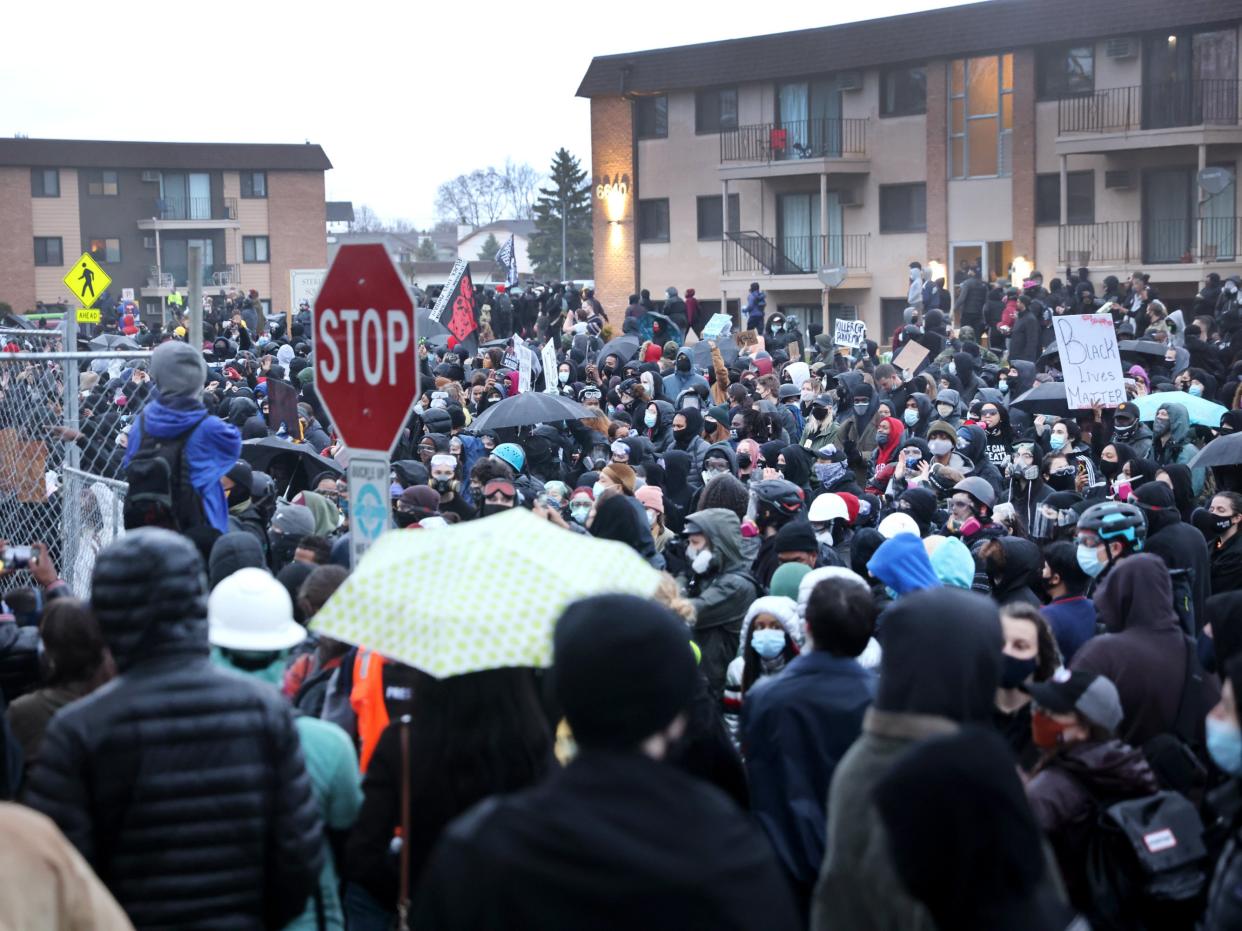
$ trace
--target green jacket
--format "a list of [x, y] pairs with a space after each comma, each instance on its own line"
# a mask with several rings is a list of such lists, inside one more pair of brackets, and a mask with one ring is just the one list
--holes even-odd
[[800, 445], [813, 451], [817, 451], [829, 444], [841, 446], [840, 433], [840, 425], [830, 418], [823, 423], [817, 425], [809, 419], [801, 437]]

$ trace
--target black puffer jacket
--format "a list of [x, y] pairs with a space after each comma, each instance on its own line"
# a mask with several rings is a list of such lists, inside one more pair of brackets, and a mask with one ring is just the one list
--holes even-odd
[[38, 627], [22, 627], [11, 621], [0, 621], [0, 692], [7, 701], [11, 701], [39, 684], [39, 671], [38, 656], [39, 636]]
[[143, 528], [129, 533], [100, 553], [93, 576], [92, 605], [121, 674], [113, 682], [58, 713], [50, 725], [24, 801], [51, 817], [90, 863], [138, 927], [280, 928], [305, 909], [322, 865], [322, 827], [290, 711], [272, 688], [217, 669], [209, 662], [203, 569], [195, 546], [167, 530]]

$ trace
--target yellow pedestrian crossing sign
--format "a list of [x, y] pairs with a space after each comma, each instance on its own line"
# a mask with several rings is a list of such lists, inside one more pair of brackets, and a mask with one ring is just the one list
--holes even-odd
[[84, 308], [91, 308], [107, 289], [111, 283], [111, 279], [102, 268], [89, 253], [83, 253], [81, 257], [75, 262], [70, 271], [62, 280]]

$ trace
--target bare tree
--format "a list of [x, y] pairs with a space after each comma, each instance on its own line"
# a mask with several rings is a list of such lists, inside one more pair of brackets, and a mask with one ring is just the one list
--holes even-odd
[[534, 215], [534, 203], [540, 179], [538, 172], [528, 163], [516, 164], [506, 158], [503, 174], [508, 208], [513, 219], [532, 219]]
[[538, 173], [528, 164], [515, 164], [508, 159], [502, 169], [491, 166], [460, 175], [441, 184], [437, 190], [436, 211], [441, 218], [476, 228], [504, 218], [528, 219], [533, 217], [533, 205], [540, 179]]
[[368, 206], [364, 204], [358, 206], [354, 212], [354, 219], [350, 227], [352, 232], [365, 233], [371, 233], [382, 232], [384, 228], [383, 223], [375, 212]]
[[468, 176], [463, 174], [443, 183], [438, 187], [435, 207], [440, 218], [475, 227], [481, 226], [479, 201]]

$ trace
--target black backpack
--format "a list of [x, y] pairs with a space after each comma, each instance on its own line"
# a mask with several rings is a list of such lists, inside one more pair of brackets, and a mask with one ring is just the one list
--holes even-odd
[[1191, 931], [1204, 907], [1210, 868], [1203, 839], [1203, 825], [1193, 804], [1178, 792], [1160, 791], [1152, 795], [1099, 806], [1095, 825], [1088, 839], [1086, 853], [1086, 877], [1091, 895], [1087, 916], [1094, 931]]
[[147, 429], [144, 412], [140, 417], [141, 438], [139, 447], [131, 459], [126, 472], [128, 486], [122, 510], [125, 529], [152, 526], [183, 532], [208, 523], [201, 498], [190, 481], [188, 461], [183, 452], [188, 439], [208, 416], [207, 412], [181, 434], [166, 439], [150, 435]]

